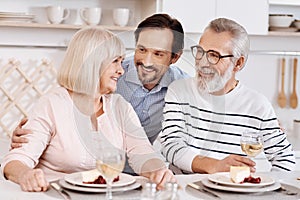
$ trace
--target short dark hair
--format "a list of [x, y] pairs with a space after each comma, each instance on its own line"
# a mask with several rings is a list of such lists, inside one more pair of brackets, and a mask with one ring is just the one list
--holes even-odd
[[148, 17], [141, 22], [139, 24], [137, 28], [134, 33], [135, 35], [135, 41], [137, 42], [139, 38], [140, 33], [145, 29], [149, 28], [160, 29], [165, 29], [163, 28], [169, 29], [172, 31], [174, 38], [173, 36], [172, 50], [172, 54], [181, 52], [183, 50], [184, 46], [184, 32], [181, 24], [177, 19], [173, 18], [167, 14], [159, 13]]

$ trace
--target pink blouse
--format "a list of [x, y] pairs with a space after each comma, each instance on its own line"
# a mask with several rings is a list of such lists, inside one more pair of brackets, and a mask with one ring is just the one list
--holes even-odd
[[42, 97], [38, 102], [29, 116], [30, 117], [24, 128], [31, 129], [33, 133], [25, 136], [30, 140], [20, 148], [13, 149], [6, 155], [1, 165], [2, 171], [7, 163], [13, 160], [18, 160], [32, 168], [42, 168], [48, 181], [50, 181], [61, 178], [67, 173], [95, 169], [95, 164], [94, 145], [98, 146], [102, 142], [110, 143], [117, 147], [125, 150], [129, 159], [129, 163], [136, 173], [140, 173], [142, 165], [149, 159], [154, 158], [163, 159], [159, 152], [154, 151], [135, 112], [129, 103], [121, 96], [117, 94], [103, 95], [103, 106], [104, 114], [97, 118], [99, 132], [92, 131], [92, 127], [90, 117], [83, 114], [75, 107], [69, 94], [65, 88], [60, 87], [52, 92]]

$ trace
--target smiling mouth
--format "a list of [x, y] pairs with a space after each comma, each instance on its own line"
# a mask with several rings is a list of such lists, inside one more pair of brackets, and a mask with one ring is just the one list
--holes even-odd
[[138, 64], [136, 65], [140, 67], [142, 71], [150, 73], [155, 71], [155, 68], [152, 66], [146, 66], [142, 63], [136, 63]]
[[215, 74], [216, 73], [213, 69], [205, 67], [201, 67], [203, 68], [198, 69], [198, 72], [199, 76], [204, 77], [213, 77]]
[[118, 81], [118, 77], [112, 77], [111, 79], [117, 82]]
[[146, 67], [142, 65], [141, 64], [141, 69], [142, 67], [143, 71], [149, 72], [153, 72], [155, 70], [152, 68]]

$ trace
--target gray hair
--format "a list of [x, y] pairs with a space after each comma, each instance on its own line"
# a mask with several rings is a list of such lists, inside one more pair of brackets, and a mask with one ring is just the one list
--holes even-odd
[[89, 27], [80, 30], [73, 36], [69, 44], [61, 66], [58, 71], [58, 75], [57, 79], [59, 84], [63, 87], [72, 91], [83, 94], [88, 95], [95, 95], [100, 94], [100, 77], [104, 67], [105, 67], [117, 57], [125, 55], [125, 49], [123, 44], [117, 36], [110, 32], [106, 30], [99, 28], [93, 27]]
[[246, 63], [248, 56], [250, 48], [250, 43], [249, 39], [248, 34], [244, 27], [232, 20], [224, 18], [218, 18], [212, 21], [211, 21], [209, 25], [204, 29], [207, 30], [212, 30], [216, 32], [216, 33], [229, 32], [232, 36], [232, 41], [233, 51], [232, 53], [236, 59], [240, 57], [243, 56], [245, 57], [245, 62], [243, 63]]

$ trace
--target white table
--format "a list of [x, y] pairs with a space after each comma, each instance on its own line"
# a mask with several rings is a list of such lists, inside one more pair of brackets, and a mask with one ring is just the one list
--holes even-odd
[[[9, 181], [4, 180], [0, 180], [0, 195], [1, 199], [10, 200], [39, 200], [41, 199], [46, 200], [63, 199], [54, 189], [50, 189], [46, 192], [39, 192], [35, 193], [29, 192], [22, 192], [19, 185], [13, 183]], [[178, 183], [182, 188], [179, 192], [180, 199], [183, 200], [187, 199], [191, 200], [198, 199], [214, 199], [214, 198], [206, 194], [186, 186], [188, 183], [198, 181], [208, 176], [204, 174], [195, 174], [193, 175], [177, 175]], [[271, 200], [280, 199], [300, 199], [300, 193], [296, 196], [289, 196], [278, 192], [258, 193], [250, 193], [246, 194], [227, 192], [217, 191], [213, 192], [217, 194], [223, 199], [241, 199], [245, 200], [249, 199], [253, 200], [258, 199], [273, 199]], [[300, 181], [296, 177], [300, 177], [300, 171], [295, 172], [285, 173], [276, 172], [268, 173], [268, 175], [272, 176], [275, 180], [292, 185], [298, 187], [300, 192]], [[72, 198], [72, 200], [79, 200], [84, 199], [89, 200], [100, 199], [104, 199], [105, 194], [91, 194], [68, 191]], [[114, 193], [113, 195], [119, 199], [139, 199], [140, 193], [141, 195], [141, 190], [135, 190], [122, 193]]]

